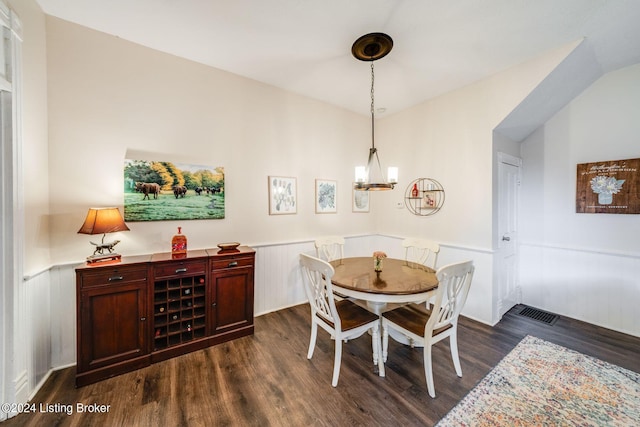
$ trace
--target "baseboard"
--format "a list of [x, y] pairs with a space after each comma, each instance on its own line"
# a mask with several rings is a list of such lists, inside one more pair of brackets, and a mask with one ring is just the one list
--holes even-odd
[[26, 370], [23, 370], [14, 380], [15, 402], [19, 403], [23, 403], [29, 401], [28, 373]]

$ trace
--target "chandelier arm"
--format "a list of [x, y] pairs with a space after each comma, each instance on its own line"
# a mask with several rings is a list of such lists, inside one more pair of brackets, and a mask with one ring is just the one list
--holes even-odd
[[373, 157], [375, 156], [375, 161], [377, 164], [379, 173], [380, 173], [382, 181], [383, 184], [387, 184], [387, 180], [383, 173], [381, 165], [377, 151], [377, 149], [373, 148], [370, 151], [368, 166], [369, 171], [368, 172], [368, 177], [370, 178], [371, 169], [373, 165], [374, 161]]
[[367, 182], [369, 181], [370, 177], [371, 170], [374, 163], [374, 154], [377, 158], [377, 149], [373, 148], [370, 148], [370, 150], [367, 165]]

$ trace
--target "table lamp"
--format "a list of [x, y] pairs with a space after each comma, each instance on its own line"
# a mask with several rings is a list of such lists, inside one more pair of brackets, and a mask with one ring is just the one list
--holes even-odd
[[117, 207], [108, 207], [106, 208], [90, 208], [85, 219], [84, 223], [78, 232], [80, 234], [87, 234], [92, 235], [99, 234], [103, 234], [101, 243], [90, 242], [96, 247], [94, 252], [91, 256], [87, 257], [87, 262], [92, 263], [100, 261], [113, 260], [117, 260], [121, 259], [121, 255], [114, 252], [114, 247], [120, 241], [118, 240], [111, 242], [105, 243], [104, 240], [107, 233], [122, 231], [130, 231], [125, 223]]

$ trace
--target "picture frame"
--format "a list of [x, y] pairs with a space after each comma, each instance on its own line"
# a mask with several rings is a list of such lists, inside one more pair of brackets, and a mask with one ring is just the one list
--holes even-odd
[[269, 215], [280, 215], [297, 214], [297, 180], [295, 177], [269, 176], [268, 181], [269, 211]]
[[333, 180], [319, 179], [315, 179], [315, 212], [318, 214], [333, 213], [337, 213], [337, 181]]
[[640, 158], [613, 160], [600, 161], [580, 164], [576, 165], [576, 213], [609, 214], [640, 214]]
[[352, 212], [357, 213], [368, 213], [370, 210], [370, 203], [369, 205], [370, 196], [368, 191], [355, 190], [355, 181], [352, 186]]
[[128, 222], [221, 219], [225, 219], [225, 202], [226, 196], [224, 167], [217, 167], [177, 162], [170, 160], [154, 161], [131, 158], [124, 160], [123, 170], [124, 186], [123, 192], [124, 206], [124, 221]]
[[436, 209], [438, 206], [438, 196], [435, 191], [424, 191], [422, 197], [420, 208], [423, 209]]

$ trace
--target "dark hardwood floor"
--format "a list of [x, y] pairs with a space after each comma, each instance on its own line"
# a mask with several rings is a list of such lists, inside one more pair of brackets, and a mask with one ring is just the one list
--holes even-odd
[[[38, 410], [33, 414], [21, 414], [2, 423], [2, 427], [18, 426], [345, 426], [399, 425], [404, 426], [432, 426], [454, 406], [526, 335], [533, 335], [640, 373], [640, 339], [564, 317], [551, 326], [517, 315], [521, 307], [514, 307], [495, 328], [464, 318], [460, 318], [459, 341], [463, 378], [457, 378], [450, 359], [448, 341], [438, 343], [434, 349], [434, 377], [437, 398], [432, 399], [427, 394], [422, 361], [422, 349], [410, 349], [391, 340], [385, 378], [380, 378], [372, 366], [370, 340], [367, 335], [349, 342], [344, 346], [339, 384], [336, 388], [331, 387], [333, 344], [327, 333], [320, 330], [313, 359], [306, 359], [310, 329], [308, 305], [302, 305], [255, 318], [255, 335], [192, 353], [78, 389], [74, 387], [74, 367], [54, 372], [33, 400]], [[110, 405], [107, 413], [77, 413], [77, 403]], [[51, 405], [56, 412], [40, 412], [40, 404]], [[67, 416], [65, 405], [71, 405], [72, 414]]]

